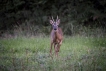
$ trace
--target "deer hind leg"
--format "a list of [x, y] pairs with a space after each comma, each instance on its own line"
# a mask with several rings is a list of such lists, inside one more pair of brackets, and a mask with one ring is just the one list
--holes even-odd
[[54, 51], [56, 48], [56, 43], [54, 43]]
[[62, 41], [60, 41], [60, 43], [58, 45], [57, 52], [59, 52], [61, 44], [62, 44]]
[[55, 50], [55, 54], [57, 58], [58, 56], [58, 54], [60, 49], [60, 45], [58, 43]]
[[57, 49], [58, 51], [58, 45], [56, 44], [54, 44], [55, 54], [55, 56], [59, 56], [58, 55]]
[[60, 48], [60, 45], [58, 44], [57, 52], [59, 52]]

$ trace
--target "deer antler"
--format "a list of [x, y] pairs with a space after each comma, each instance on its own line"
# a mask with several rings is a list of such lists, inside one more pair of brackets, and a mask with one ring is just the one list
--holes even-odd
[[58, 21], [58, 14], [57, 17], [56, 21]]
[[54, 23], [53, 15], [52, 18], [52, 19]]

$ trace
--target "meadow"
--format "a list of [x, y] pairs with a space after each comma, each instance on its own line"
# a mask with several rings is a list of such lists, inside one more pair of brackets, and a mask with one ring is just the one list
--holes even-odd
[[50, 39], [47, 35], [47, 37], [42, 37], [38, 36], [40, 37], [22, 37], [12, 38], [4, 39], [0, 39], [0, 71], [105, 71], [106, 69], [106, 38], [104, 37], [92, 37], [74, 36], [65, 36], [64, 39], [63, 43], [60, 49], [59, 56], [60, 57], [56, 58], [53, 53], [53, 57], [52, 59], [49, 55], [50, 43]]

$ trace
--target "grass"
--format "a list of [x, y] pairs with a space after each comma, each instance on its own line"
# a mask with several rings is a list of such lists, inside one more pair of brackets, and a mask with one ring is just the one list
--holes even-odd
[[47, 37], [32, 37], [28, 38], [22, 37], [7, 39], [0, 39], [0, 67], [1, 71], [105, 71], [106, 69], [106, 38], [88, 37], [74, 36], [72, 37], [66, 36], [65, 35], [64, 40], [59, 53], [59, 57], [57, 58], [56, 59], [54, 55], [52, 60], [51, 56], [50, 58], [49, 55], [50, 43], [50, 39]]

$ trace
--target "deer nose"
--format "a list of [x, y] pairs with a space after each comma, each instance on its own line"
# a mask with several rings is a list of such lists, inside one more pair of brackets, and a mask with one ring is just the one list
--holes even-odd
[[54, 26], [54, 30], [57, 30], [57, 28], [58, 27]]
[[55, 27], [54, 30], [57, 30]]

